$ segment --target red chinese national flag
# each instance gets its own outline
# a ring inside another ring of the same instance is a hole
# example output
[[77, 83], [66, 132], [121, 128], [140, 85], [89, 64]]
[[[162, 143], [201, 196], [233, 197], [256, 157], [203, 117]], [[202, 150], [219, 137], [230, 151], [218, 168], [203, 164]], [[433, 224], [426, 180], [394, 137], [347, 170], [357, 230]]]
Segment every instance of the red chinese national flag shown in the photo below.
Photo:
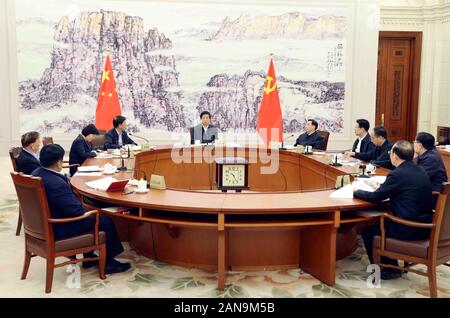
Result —
[[271, 58], [267, 75], [261, 103], [258, 116], [257, 130], [260, 135], [266, 144], [267, 146], [271, 141], [282, 142], [283, 128], [282, 119], [282, 115], [278, 93], [277, 83], [273, 63]]
[[107, 130], [112, 129], [113, 126], [112, 121], [117, 115], [121, 115], [121, 108], [119, 102], [118, 94], [117, 94], [115, 81], [111, 63], [109, 54], [108, 53], [106, 60], [105, 68], [102, 75], [102, 80], [98, 97], [98, 102], [96, 110], [96, 127], [100, 130]]

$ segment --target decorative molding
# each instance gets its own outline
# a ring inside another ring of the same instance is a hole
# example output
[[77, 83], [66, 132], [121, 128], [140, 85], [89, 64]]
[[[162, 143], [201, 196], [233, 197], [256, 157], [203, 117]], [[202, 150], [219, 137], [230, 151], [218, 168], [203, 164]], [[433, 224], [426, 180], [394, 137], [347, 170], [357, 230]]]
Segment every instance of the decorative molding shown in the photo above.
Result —
[[380, 24], [383, 25], [422, 25], [425, 23], [440, 22], [445, 23], [450, 22], [450, 3], [445, 4], [421, 7], [392, 6], [382, 6], [380, 9]]

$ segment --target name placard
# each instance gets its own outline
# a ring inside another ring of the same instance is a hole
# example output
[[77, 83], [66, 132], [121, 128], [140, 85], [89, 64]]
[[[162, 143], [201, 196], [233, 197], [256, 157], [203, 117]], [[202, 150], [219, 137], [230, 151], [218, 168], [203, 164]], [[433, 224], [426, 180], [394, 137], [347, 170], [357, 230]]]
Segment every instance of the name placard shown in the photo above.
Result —
[[156, 175], [152, 174], [151, 176], [150, 183], [150, 188], [155, 189], [163, 190], [166, 189], [165, 177], [163, 176]]

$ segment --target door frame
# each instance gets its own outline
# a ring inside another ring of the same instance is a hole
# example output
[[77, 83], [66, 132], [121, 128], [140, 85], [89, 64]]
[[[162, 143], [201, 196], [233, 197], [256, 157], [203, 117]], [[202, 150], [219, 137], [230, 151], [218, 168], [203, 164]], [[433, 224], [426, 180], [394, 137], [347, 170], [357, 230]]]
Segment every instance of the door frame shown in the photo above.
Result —
[[411, 54], [412, 62], [410, 65], [410, 88], [408, 95], [409, 102], [408, 105], [408, 119], [407, 135], [406, 137], [408, 141], [414, 140], [417, 132], [418, 121], [420, 78], [421, 59], [422, 43], [422, 32], [396, 31], [379, 31], [379, 41], [382, 39], [407, 39], [411, 40], [412, 47], [411, 48]]

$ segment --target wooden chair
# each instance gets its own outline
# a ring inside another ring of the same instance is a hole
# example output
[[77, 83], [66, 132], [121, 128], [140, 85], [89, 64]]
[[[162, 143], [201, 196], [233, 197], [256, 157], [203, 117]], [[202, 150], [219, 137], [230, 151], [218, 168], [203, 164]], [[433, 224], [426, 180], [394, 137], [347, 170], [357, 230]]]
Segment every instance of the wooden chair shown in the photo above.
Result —
[[47, 137], [43, 137], [42, 142], [44, 146], [51, 144], [55, 143], [54, 142], [52, 137], [46, 136]]
[[[22, 147], [14, 147], [9, 150], [9, 153], [11, 161], [13, 167], [13, 171], [17, 172], [17, 159], [19, 156], [22, 150]], [[21, 231], [22, 223], [22, 218], [20, 209], [20, 205], [19, 208], [19, 212], [18, 221], [16, 229], [16, 236], [19, 236]]]
[[[428, 276], [430, 293], [433, 298], [437, 297], [436, 266], [443, 264], [450, 260], [450, 201], [447, 196], [450, 192], [450, 183], [448, 182], [442, 185], [432, 223], [422, 223], [405, 220], [388, 214], [383, 215], [380, 220], [381, 232], [381, 236], [375, 236], [373, 241], [374, 245], [373, 254], [374, 262], [383, 267], [395, 268], [405, 271], [409, 271], [424, 276]], [[430, 238], [426, 240], [408, 241], [404, 241], [386, 237], [385, 232], [385, 219], [408, 226], [431, 229]], [[405, 265], [403, 267], [379, 263], [382, 256], [405, 261]], [[422, 264], [427, 266], [427, 273], [410, 268], [418, 264]]]
[[324, 138], [323, 145], [321, 149], [319, 150], [323, 150], [326, 151], [327, 149], [329, 137], [330, 133], [327, 131], [323, 131], [317, 130], [317, 133]]
[[92, 147], [95, 149], [99, 149], [103, 150], [105, 142], [105, 133], [98, 135], [92, 142]]
[[[84, 261], [92, 261], [99, 260], [99, 275], [101, 279], [105, 279], [106, 249], [105, 241], [106, 237], [105, 232], [98, 232], [99, 216], [99, 210], [90, 211], [79, 217], [59, 219], [53, 219], [50, 214], [44, 186], [41, 178], [37, 177], [28, 176], [21, 173], [13, 172], [11, 174], [22, 211], [25, 236], [25, 259], [21, 279], [24, 280], [27, 275], [32, 256], [40, 256], [46, 259], [47, 263], [46, 268], [46, 281], [45, 292], [50, 293], [52, 288], [53, 274], [55, 268]], [[63, 239], [55, 240], [53, 232], [53, 224], [78, 221], [91, 216], [95, 216], [96, 220], [93, 232], [84, 234], [77, 236]], [[69, 257], [78, 254], [90, 252], [95, 250], [99, 250], [99, 257], [94, 258], [72, 259], [63, 263], [55, 264], [55, 257]]]
[[189, 129], [191, 144], [193, 144], [194, 138], [194, 127], [190, 127]]

